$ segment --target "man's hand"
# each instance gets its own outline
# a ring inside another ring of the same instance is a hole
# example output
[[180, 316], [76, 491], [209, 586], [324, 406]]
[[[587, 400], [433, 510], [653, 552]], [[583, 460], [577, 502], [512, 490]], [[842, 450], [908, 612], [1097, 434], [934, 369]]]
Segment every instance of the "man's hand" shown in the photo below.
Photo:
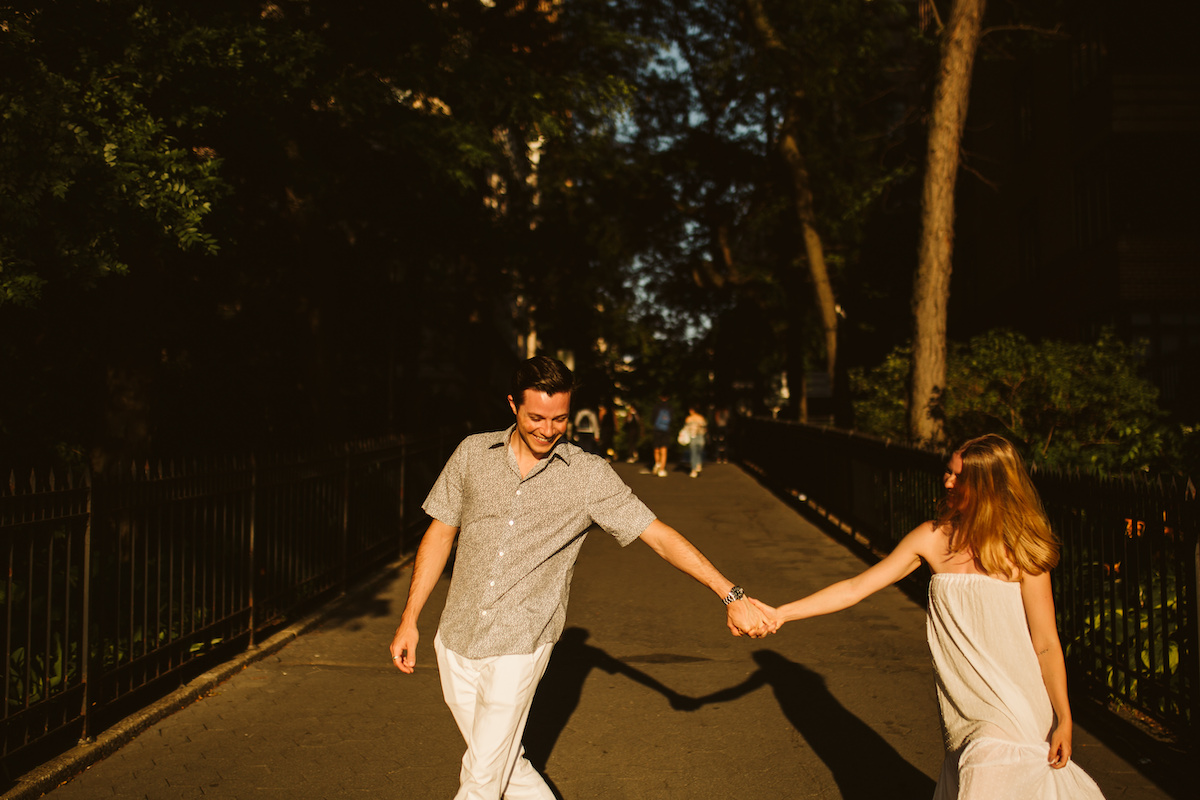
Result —
[[416, 663], [415, 654], [419, 636], [416, 626], [409, 626], [402, 624], [397, 630], [390, 647], [393, 662], [400, 671], [409, 674], [413, 674]]
[[[725, 598], [733, 586], [708, 560], [701, 552], [677, 531], [656, 518], [640, 535], [640, 539], [666, 561], [711, 589], [720, 597]], [[747, 635], [757, 639], [768, 633], [766, 622], [760, 610], [753, 606], [748, 597], [727, 604], [727, 625], [734, 636]]]
[[747, 597], [731, 602], [727, 607], [727, 625], [734, 636], [748, 635], [752, 638], [762, 638], [771, 632], [769, 622], [762, 612], [753, 602], [751, 598]]
[[445, 567], [459, 529], [433, 518], [417, 550], [407, 601], [390, 648], [393, 663], [402, 672], [410, 674], [414, 671], [416, 661], [415, 654], [419, 638], [417, 623], [422, 609]]
[[777, 632], [783, 623], [777, 609], [766, 604], [754, 598], [750, 598], [750, 602], [763, 614], [768, 626], [767, 632], [772, 634]]

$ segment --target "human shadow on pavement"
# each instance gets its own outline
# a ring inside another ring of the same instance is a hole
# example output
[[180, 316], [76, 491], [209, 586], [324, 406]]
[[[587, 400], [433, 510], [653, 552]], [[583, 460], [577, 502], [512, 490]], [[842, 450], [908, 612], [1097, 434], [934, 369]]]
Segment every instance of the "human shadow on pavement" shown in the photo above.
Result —
[[770, 686], [785, 716], [830, 770], [844, 800], [865, 800], [886, 797], [902, 800], [932, 797], [936, 782], [909, 763], [873, 729], [844, 707], [829, 691], [821, 675], [770, 650], [759, 650], [752, 655], [759, 668], [741, 684], [694, 699], [689, 707], [737, 699], [763, 686]]
[[[578, 706], [585, 681], [593, 669], [600, 669], [610, 674], [620, 674], [660, 693], [677, 709], [695, 706], [693, 702], [649, 675], [608, 654], [603, 650], [586, 643], [590, 633], [583, 628], [571, 627], [565, 630], [555, 647], [545, 675], [539, 685], [528, 719], [523, 740], [526, 756], [534, 767], [544, 774], [545, 766], [558, 739]], [[558, 797], [562, 796], [547, 777], [547, 782]]]

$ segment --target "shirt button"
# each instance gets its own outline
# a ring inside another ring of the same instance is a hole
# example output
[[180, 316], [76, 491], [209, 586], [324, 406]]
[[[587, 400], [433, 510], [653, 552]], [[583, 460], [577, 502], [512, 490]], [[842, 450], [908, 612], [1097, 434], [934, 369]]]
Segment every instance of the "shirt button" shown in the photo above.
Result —
[[505, 555], [504, 551], [499, 551], [499, 556], [503, 557]]
[[515, 520], [511, 520], [507, 523], [511, 526], [512, 526], [515, 524]]
[[517, 490], [516, 493], [517, 496], [519, 496], [521, 495], [521, 491], [519, 490]]
[[482, 616], [487, 616], [488, 612], [485, 610], [483, 611], [482, 612]]
[[489, 586], [493, 587], [495, 586], [495, 582], [494, 581], [490, 581], [492, 582], [489, 582]]

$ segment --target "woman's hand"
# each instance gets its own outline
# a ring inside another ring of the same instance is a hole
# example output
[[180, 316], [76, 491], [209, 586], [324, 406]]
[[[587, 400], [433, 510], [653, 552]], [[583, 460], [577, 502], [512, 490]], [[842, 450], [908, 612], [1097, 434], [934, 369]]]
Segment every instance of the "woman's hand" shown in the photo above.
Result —
[[1072, 737], [1073, 727], [1070, 721], [1059, 723], [1051, 733], [1049, 745], [1048, 764], [1057, 769], [1061, 769], [1069, 763], [1072, 752]]
[[760, 610], [767, 622], [767, 632], [772, 634], [777, 632], [784, 622], [779, 615], [778, 609], [765, 604], [754, 598], [749, 598], [751, 602]]

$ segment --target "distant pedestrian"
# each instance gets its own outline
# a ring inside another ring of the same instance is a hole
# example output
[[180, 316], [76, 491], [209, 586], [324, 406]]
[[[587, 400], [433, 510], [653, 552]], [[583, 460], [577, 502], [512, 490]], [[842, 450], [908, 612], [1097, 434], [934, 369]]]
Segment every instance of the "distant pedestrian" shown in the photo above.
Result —
[[730, 413], [728, 407], [722, 406], [716, 409], [713, 416], [713, 424], [711, 431], [712, 456], [716, 463], [727, 463], [726, 439]]
[[643, 431], [641, 419], [636, 409], [632, 404], [627, 404], [625, 410], [625, 418], [622, 430], [627, 456], [627, 462], [633, 464], [637, 462], [639, 446]]
[[565, 440], [573, 383], [573, 373], [559, 360], [536, 356], [517, 368], [508, 401], [517, 421], [506, 430], [467, 436], [454, 452], [422, 506], [433, 519], [417, 550], [406, 604], [390, 647], [392, 661], [403, 674], [415, 671], [419, 615], [443, 572], [457, 538], [456, 562], [434, 645], [444, 697], [467, 744], [455, 800], [551, 799], [555, 796], [524, 755], [522, 735], [535, 692], [549, 662], [552, 647], [563, 632], [572, 572], [586, 533], [595, 524], [605, 529], [623, 546], [640, 538], [666, 561], [702, 583], [724, 600], [728, 628], [736, 635], [763, 636], [767, 621], [743, 590], [727, 579], [681, 534], [658, 519], [619, 478], [609, 463]]
[[686, 434], [690, 463], [690, 477], [694, 478], [698, 477], [702, 470], [704, 449], [706, 445], [707, 422], [705, 417], [692, 406], [684, 423], [684, 430]]
[[615, 418], [614, 411], [611, 405], [607, 403], [601, 403], [598, 408], [599, 426], [599, 454], [611, 461], [616, 458], [615, 443]]
[[1071, 761], [1073, 722], [1068, 701], [1064, 658], [1057, 631], [1049, 571], [1058, 563], [1059, 547], [1020, 455], [1004, 437], [988, 435], [967, 441], [950, 458], [943, 479], [947, 491], [935, 518], [911, 531], [886, 558], [857, 576], [775, 609], [760, 604], [776, 630], [787, 621], [837, 612], [908, 575], [925, 562], [933, 573], [929, 588], [927, 637], [932, 654], [947, 753], [933, 800], [992, 800], [999, 798], [1071, 798], [1075, 800], [1103, 800], [1097, 785]]
[[668, 398], [665, 394], [660, 396], [660, 400], [653, 413], [653, 431], [654, 465], [653, 470], [654, 474], [660, 477], [667, 477], [666, 465], [669, 447], [672, 441], [672, 421], [673, 417]]
[[577, 444], [587, 452], [595, 454], [600, 453], [597, 441], [597, 436], [599, 429], [599, 423], [596, 413], [589, 408], [578, 409], [574, 419], [575, 438]]

